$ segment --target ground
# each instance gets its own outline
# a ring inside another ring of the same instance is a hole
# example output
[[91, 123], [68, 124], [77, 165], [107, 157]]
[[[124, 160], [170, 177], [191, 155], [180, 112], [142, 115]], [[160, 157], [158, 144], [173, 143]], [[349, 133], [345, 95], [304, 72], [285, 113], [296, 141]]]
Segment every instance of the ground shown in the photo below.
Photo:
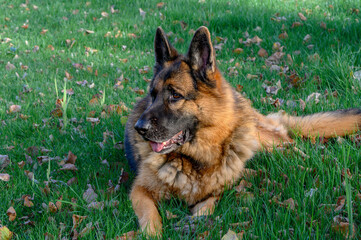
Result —
[[[290, 114], [300, 115], [343, 108], [360, 107], [361, 87], [361, 17], [359, 1], [310, 1], [232, 0], [226, 1], [206, 0], [164, 1], [15, 1], [0, 1], [0, 153], [0, 237], [7, 229], [14, 233], [14, 239], [74, 238], [93, 239], [117, 239], [124, 234], [139, 229], [128, 196], [134, 175], [126, 162], [122, 148], [124, 125], [135, 101], [147, 92], [147, 82], [151, 79], [154, 60], [153, 41], [156, 28], [162, 26], [174, 46], [185, 53], [193, 33], [199, 26], [206, 25], [211, 32], [217, 55], [217, 64], [231, 84], [251, 100], [256, 108], [263, 114], [283, 110]], [[245, 239], [342, 239], [348, 236], [361, 237], [360, 231], [353, 230], [361, 226], [360, 166], [360, 136], [356, 134], [348, 138], [303, 140], [297, 139], [295, 145], [285, 149], [277, 149], [271, 154], [263, 152], [256, 155], [246, 166], [255, 172], [243, 180], [240, 186], [225, 192], [213, 215], [207, 218], [193, 219], [187, 217], [190, 213], [184, 202], [175, 199], [162, 204], [160, 210], [163, 217], [164, 239], [218, 239], [230, 229]]]

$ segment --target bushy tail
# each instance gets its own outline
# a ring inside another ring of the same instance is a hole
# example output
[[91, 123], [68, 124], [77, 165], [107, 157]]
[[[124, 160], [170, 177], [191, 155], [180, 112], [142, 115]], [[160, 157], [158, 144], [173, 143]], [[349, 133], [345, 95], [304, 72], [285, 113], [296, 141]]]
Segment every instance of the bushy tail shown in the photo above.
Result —
[[361, 129], [361, 109], [349, 109], [345, 110], [341, 110], [319, 113], [299, 117], [291, 116], [284, 114], [277, 113], [270, 117], [274, 118], [278, 118], [282, 124], [286, 126], [290, 132], [293, 132], [304, 137], [310, 138], [319, 136], [329, 138], [331, 137], [344, 136], [348, 134], [351, 134]]

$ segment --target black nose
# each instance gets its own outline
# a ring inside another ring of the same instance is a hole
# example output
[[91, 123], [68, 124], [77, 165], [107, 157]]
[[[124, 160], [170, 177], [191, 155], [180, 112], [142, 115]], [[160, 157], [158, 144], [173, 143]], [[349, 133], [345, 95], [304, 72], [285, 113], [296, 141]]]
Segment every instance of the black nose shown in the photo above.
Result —
[[151, 126], [150, 122], [142, 119], [139, 119], [136, 123], [134, 127], [135, 127], [135, 128], [139, 134], [143, 135], [149, 130]]

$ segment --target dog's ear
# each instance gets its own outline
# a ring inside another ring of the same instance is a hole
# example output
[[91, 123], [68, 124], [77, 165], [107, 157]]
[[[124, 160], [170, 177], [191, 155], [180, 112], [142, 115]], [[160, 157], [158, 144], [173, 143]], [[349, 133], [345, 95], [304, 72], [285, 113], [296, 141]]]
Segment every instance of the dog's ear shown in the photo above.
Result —
[[214, 52], [209, 31], [206, 27], [202, 26], [203, 27], [198, 28], [194, 35], [189, 48], [187, 55], [193, 70], [200, 71], [207, 73], [209, 71], [214, 72], [216, 65]]
[[158, 26], [156, 33], [154, 43], [155, 57], [156, 63], [157, 65], [162, 67], [164, 64], [166, 62], [176, 58], [178, 55], [177, 51], [171, 46], [162, 28]]

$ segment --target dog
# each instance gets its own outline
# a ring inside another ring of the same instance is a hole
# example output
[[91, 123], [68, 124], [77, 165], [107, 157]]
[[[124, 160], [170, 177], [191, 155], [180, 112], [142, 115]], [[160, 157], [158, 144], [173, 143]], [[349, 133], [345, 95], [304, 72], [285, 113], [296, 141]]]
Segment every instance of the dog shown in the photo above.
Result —
[[156, 32], [154, 43], [155, 59], [154, 76], [150, 83], [148, 94], [136, 104], [127, 121], [125, 132], [125, 153], [131, 167], [137, 171], [130, 195], [132, 206], [138, 218], [140, 229], [150, 236], [161, 236], [162, 228], [162, 220], [157, 209], [158, 202], [162, 199], [178, 197], [186, 201], [194, 215], [212, 214], [217, 200], [225, 189], [235, 183], [243, 174], [245, 164], [257, 151], [281, 144], [290, 143], [294, 134], [307, 138], [321, 136], [328, 138], [355, 133], [361, 126], [361, 109], [339, 110], [298, 117], [280, 113], [263, 115], [253, 108], [250, 102], [239, 93], [225, 80], [217, 66], [209, 30], [205, 27], [201, 27], [195, 32], [187, 54], [182, 55], [170, 44], [163, 30], [159, 27]]

